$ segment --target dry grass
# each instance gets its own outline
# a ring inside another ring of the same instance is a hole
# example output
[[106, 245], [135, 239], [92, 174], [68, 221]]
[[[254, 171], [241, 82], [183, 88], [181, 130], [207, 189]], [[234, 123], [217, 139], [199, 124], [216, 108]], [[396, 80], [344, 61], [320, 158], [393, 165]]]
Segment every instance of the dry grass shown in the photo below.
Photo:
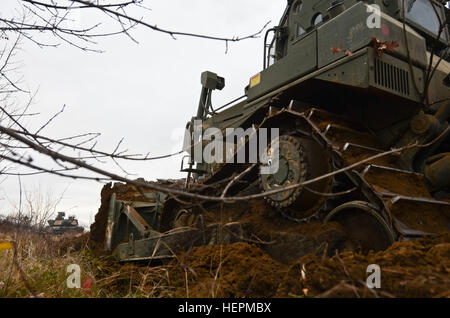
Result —
[[[220, 266], [198, 273], [184, 263], [182, 258], [160, 266], [137, 264], [120, 264], [111, 257], [98, 256], [93, 253], [88, 245], [88, 239], [89, 233], [77, 236], [58, 237], [26, 230], [19, 230], [10, 226], [3, 226], [0, 222], [0, 241], [14, 241], [16, 246], [16, 262], [14, 262], [14, 250], [0, 250], [0, 297], [42, 297], [55, 298], [90, 297], [94, 298], [143, 297], [147, 298], [172, 297], [214, 297], [222, 295], [221, 272]], [[81, 282], [92, 279], [93, 283], [90, 289], [71, 289], [67, 287], [67, 267], [72, 264], [78, 264], [81, 269]], [[196, 284], [197, 278], [202, 280], [196, 288], [190, 289], [190, 284]], [[204, 265], [209, 268], [207, 259], [205, 264], [200, 263], [198, 270], [203, 270]], [[208, 284], [201, 288], [203, 281], [213, 281], [212, 285]]]
[[[251, 297], [359, 297], [449, 297], [450, 234], [418, 241], [398, 242], [386, 251], [364, 255], [347, 252], [328, 259], [311, 254], [303, 257], [290, 265], [282, 264], [272, 259], [257, 247], [242, 242], [223, 246], [204, 246], [192, 249], [189, 253], [180, 255], [168, 264], [157, 266], [147, 266], [135, 264], [120, 264], [111, 257], [95, 256], [88, 246], [88, 233], [75, 237], [58, 237], [40, 234], [36, 232], [5, 227], [0, 224], [0, 241], [7, 240], [16, 242], [16, 253], [15, 263], [13, 250], [0, 250], [0, 297], [115, 297]], [[379, 264], [383, 269], [382, 279], [383, 289], [371, 294], [361, 287], [367, 277], [366, 268], [368, 264]], [[81, 282], [92, 280], [91, 288], [71, 289], [67, 287], [67, 266], [77, 263], [81, 269]]]
[[[109, 257], [98, 257], [92, 254], [87, 245], [88, 233], [78, 236], [57, 237], [0, 225], [0, 241], [14, 241], [16, 248], [16, 262], [14, 262], [14, 253], [13, 249], [0, 251], [0, 297], [88, 297], [170, 297], [174, 295], [168, 286], [169, 278], [168, 269], [164, 267], [139, 267], [132, 265], [122, 266]], [[81, 269], [81, 282], [85, 284], [91, 279], [93, 283], [91, 288], [83, 288], [79, 289], [67, 287], [67, 267], [72, 264], [78, 264]]]

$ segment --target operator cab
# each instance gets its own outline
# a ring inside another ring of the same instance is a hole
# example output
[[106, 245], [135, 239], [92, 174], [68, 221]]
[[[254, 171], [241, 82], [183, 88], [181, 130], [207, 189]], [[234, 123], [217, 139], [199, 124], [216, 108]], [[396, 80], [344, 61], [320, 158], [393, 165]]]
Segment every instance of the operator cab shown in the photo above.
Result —
[[[280, 22], [278, 27], [268, 30], [265, 38], [264, 51], [264, 69], [289, 54], [293, 45], [310, 34], [324, 23], [334, 18], [360, 1], [356, 0], [344, 0], [336, 1], [330, 0], [326, 1], [322, 0], [318, 1], [288, 0], [288, 4]], [[380, 0], [365, 1], [368, 4], [378, 6], [382, 12], [402, 22], [404, 20], [406, 24], [413, 28], [425, 38], [429, 51], [434, 46], [438, 55], [443, 55], [447, 47], [449, 38], [448, 27], [446, 23], [446, 16], [449, 9], [444, 6], [440, 1], [434, 0], [396, 0], [392, 1]], [[268, 42], [269, 34], [272, 34], [272, 41]], [[405, 19], [403, 17], [403, 10], [405, 13]], [[404, 2], [405, 8], [402, 7]], [[439, 37], [439, 41], [435, 40]]]

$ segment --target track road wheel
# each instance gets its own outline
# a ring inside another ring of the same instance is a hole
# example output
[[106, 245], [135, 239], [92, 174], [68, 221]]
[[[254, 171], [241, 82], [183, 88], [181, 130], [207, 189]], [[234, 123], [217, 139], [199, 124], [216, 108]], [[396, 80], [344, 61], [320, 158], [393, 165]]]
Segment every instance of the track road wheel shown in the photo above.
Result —
[[329, 213], [324, 222], [337, 222], [342, 225], [346, 233], [346, 239], [338, 242], [330, 249], [331, 253], [344, 250], [351, 250], [356, 252], [360, 252], [365, 254], [372, 250], [376, 252], [388, 248], [394, 241], [394, 235], [391, 229], [373, 206], [367, 202], [361, 201], [352, 201], [339, 206]]
[[[279, 151], [269, 148], [268, 153], [269, 158], [277, 155], [278, 161], [275, 156], [271, 162], [278, 162], [278, 170], [270, 174], [262, 174], [264, 165], [260, 167], [260, 177], [261, 187], [263, 191], [267, 191], [274, 190], [309, 180], [328, 173], [332, 170], [332, 164], [327, 152], [322, 149], [314, 140], [286, 135], [279, 137], [277, 146]], [[275, 208], [280, 209], [286, 216], [299, 220], [306, 220], [317, 213], [325, 203], [326, 198], [300, 187], [294, 189], [270, 195], [265, 198], [268, 204]], [[308, 187], [317, 193], [329, 193], [334, 178], [330, 177], [309, 185]]]

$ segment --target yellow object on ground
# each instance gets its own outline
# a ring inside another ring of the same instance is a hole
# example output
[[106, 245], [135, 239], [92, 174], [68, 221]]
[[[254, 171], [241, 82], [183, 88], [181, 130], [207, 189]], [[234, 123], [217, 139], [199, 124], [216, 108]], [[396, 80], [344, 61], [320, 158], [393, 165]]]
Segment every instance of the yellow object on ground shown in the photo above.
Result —
[[0, 242], [0, 251], [10, 249], [14, 248], [13, 247], [13, 243], [11, 242]]

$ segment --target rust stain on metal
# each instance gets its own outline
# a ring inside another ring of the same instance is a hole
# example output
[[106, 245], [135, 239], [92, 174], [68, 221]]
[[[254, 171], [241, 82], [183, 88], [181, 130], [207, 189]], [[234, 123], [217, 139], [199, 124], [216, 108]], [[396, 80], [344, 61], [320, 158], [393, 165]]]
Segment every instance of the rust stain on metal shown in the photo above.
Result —
[[352, 56], [354, 55], [350, 50], [346, 49], [341, 45], [341, 46], [338, 47], [340, 48], [334, 47], [332, 47], [331, 50], [333, 54], [337, 54], [343, 52], [348, 56]]
[[378, 56], [381, 57], [384, 51], [391, 52], [392, 52], [398, 48], [399, 46], [398, 42], [394, 41], [385, 41], [383, 42], [376, 38], [372, 38], [372, 46], [376, 49], [377, 53]]

